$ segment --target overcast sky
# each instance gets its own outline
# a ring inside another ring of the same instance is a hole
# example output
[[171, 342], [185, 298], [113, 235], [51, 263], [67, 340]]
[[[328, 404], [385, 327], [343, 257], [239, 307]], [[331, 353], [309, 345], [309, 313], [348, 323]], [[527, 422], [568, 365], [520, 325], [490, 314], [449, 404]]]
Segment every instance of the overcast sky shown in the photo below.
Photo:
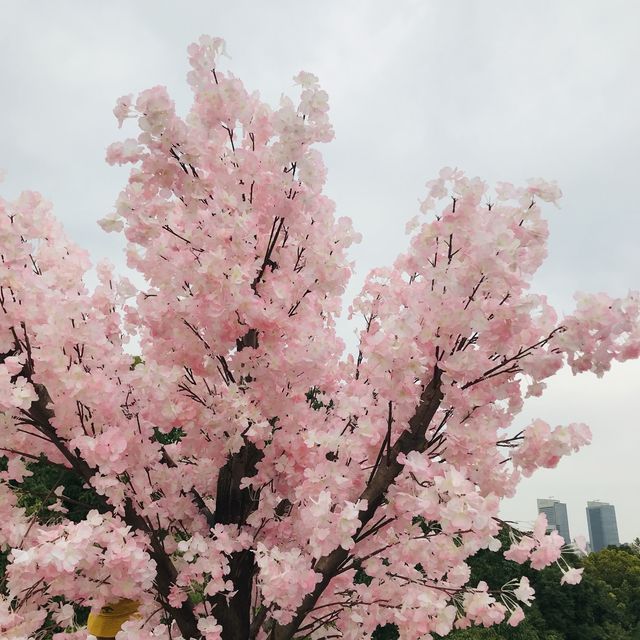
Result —
[[[329, 93], [336, 140], [323, 149], [329, 168], [328, 193], [337, 202], [339, 215], [349, 215], [365, 238], [352, 254], [358, 268], [349, 295], [358, 290], [369, 268], [390, 263], [405, 246], [404, 223], [415, 214], [427, 180], [448, 164], [489, 180], [521, 181], [538, 176], [558, 180], [565, 194], [560, 210], [548, 210], [552, 234], [549, 259], [534, 283], [564, 312], [572, 311], [574, 290], [606, 291], [619, 295], [640, 287], [640, 199], [635, 191], [640, 183], [640, 4], [634, 1], [436, 0], [285, 2], [211, 1], [25, 1], [5, 4], [0, 25], [0, 166], [8, 172], [0, 189], [5, 197], [14, 197], [22, 189], [40, 190], [51, 201], [71, 236], [90, 251], [94, 260], [105, 257], [122, 266], [120, 240], [102, 233], [95, 221], [110, 211], [127, 172], [104, 164], [105, 146], [122, 136], [111, 112], [117, 97], [159, 84], [167, 85], [181, 112], [189, 105], [186, 46], [203, 32], [225, 38], [231, 58], [223, 63], [273, 105], [282, 92], [294, 93], [292, 76], [302, 69], [316, 73]], [[532, 400], [519, 424], [538, 416], [553, 424], [586, 421], [594, 432], [593, 446], [522, 483], [518, 496], [504, 505], [503, 516], [527, 524], [536, 516], [536, 498], [553, 496], [568, 503], [571, 535], [586, 534], [586, 500], [597, 498], [615, 503], [622, 542], [640, 536], [639, 463], [640, 365], [629, 363], [614, 368], [606, 377], [559, 375], [543, 398]]]

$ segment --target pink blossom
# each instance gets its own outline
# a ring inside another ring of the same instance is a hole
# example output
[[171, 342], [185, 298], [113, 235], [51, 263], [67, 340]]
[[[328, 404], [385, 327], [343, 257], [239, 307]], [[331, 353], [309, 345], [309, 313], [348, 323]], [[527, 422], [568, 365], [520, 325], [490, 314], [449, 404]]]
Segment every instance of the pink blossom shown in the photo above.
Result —
[[318, 77], [311, 73], [303, 71], [300, 71], [294, 78], [294, 82], [295, 82], [304, 88], [310, 88], [317, 84], [319, 81]]
[[222, 636], [222, 628], [213, 617], [203, 617], [198, 620], [198, 629], [204, 636], [205, 640], [219, 640]]
[[574, 542], [577, 549], [583, 553], [586, 554], [587, 550], [587, 542], [585, 536], [581, 535], [579, 535], [575, 537]]
[[119, 127], [121, 128], [123, 123], [126, 118], [130, 117], [130, 112], [133, 98], [132, 93], [121, 97], [117, 99], [116, 105], [113, 110], [113, 112], [118, 122]]
[[524, 535], [517, 543], [512, 544], [510, 548], [504, 552], [504, 557], [509, 560], [522, 564], [528, 560], [531, 552], [535, 545], [533, 538]]
[[582, 578], [583, 568], [570, 568], [564, 572], [561, 578], [561, 584], [569, 584], [574, 585], [580, 583]]
[[550, 182], [540, 179], [535, 179], [529, 180], [529, 186], [527, 190], [530, 194], [538, 197], [547, 202], [552, 202], [554, 203], [562, 197], [562, 192], [556, 182]]
[[513, 611], [510, 616], [508, 620], [508, 624], [513, 627], [517, 626], [523, 621], [525, 617], [524, 612], [521, 607], [517, 606]]
[[538, 543], [537, 548], [529, 554], [532, 568], [539, 570], [553, 563], [561, 556], [562, 548], [564, 545], [564, 541], [557, 531], [553, 530]]
[[518, 587], [513, 591], [515, 597], [526, 605], [530, 607], [531, 602], [534, 598], [535, 593], [534, 589], [530, 587], [529, 580], [524, 575], [520, 580]]

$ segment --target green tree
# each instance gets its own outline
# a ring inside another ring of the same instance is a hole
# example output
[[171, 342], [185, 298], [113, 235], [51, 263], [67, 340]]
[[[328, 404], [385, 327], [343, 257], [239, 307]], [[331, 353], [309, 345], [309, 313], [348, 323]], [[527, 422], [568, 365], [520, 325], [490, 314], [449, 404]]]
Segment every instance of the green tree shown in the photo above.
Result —
[[[573, 566], [584, 566], [583, 580], [576, 586], [560, 585], [561, 571], [557, 564], [538, 572], [506, 560], [500, 555], [483, 550], [470, 559], [472, 585], [483, 579], [491, 589], [498, 589], [520, 572], [528, 577], [536, 592], [536, 598], [523, 623], [514, 629], [505, 623], [490, 629], [475, 628], [455, 631], [447, 636], [447, 640], [603, 640], [640, 640], [640, 555], [632, 544], [627, 547], [611, 548], [592, 554], [582, 561], [574, 556], [568, 559]], [[505, 532], [500, 535], [504, 546], [508, 543], [507, 536]]]
[[585, 561], [585, 572], [595, 576], [607, 584], [610, 595], [615, 599], [616, 607], [628, 621], [640, 622], [640, 555], [630, 547], [610, 547], [587, 557]]

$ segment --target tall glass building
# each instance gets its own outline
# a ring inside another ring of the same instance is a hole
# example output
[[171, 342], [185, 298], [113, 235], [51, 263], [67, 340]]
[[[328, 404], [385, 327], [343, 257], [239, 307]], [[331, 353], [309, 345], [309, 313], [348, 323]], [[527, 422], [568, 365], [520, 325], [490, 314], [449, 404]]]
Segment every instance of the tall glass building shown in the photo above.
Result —
[[548, 526], [547, 531], [556, 530], [564, 540], [566, 545], [571, 543], [571, 542], [566, 504], [554, 499], [538, 499], [537, 502], [538, 513], [545, 513]]
[[612, 504], [596, 501], [589, 501], [586, 510], [591, 548], [594, 553], [611, 545], [619, 546], [619, 540], [616, 516], [615, 512], [615, 508]]

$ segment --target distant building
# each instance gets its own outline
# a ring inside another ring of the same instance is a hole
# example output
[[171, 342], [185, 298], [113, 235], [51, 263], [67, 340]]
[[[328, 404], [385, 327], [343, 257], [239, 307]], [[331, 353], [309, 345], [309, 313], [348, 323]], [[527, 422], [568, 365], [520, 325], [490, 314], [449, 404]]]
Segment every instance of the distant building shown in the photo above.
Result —
[[566, 545], [571, 543], [566, 504], [554, 499], [538, 499], [537, 502], [538, 513], [545, 513], [547, 520], [547, 531], [556, 530], [564, 540]]
[[596, 501], [589, 501], [586, 510], [591, 548], [592, 551], [596, 552], [611, 545], [619, 546], [619, 539], [615, 509], [613, 505], [607, 503]]

